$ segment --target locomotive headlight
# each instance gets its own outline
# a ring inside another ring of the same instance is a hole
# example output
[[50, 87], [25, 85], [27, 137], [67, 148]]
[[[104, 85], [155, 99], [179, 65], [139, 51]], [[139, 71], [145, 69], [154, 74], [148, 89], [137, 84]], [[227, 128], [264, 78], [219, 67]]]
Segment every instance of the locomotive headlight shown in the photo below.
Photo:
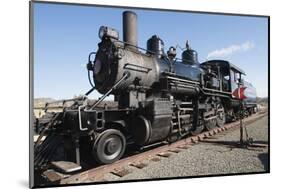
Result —
[[103, 26], [101, 26], [99, 30], [99, 38], [102, 39], [104, 38], [102, 37], [108, 37], [113, 38], [118, 40], [119, 39], [119, 35], [118, 31], [117, 31], [114, 29], [109, 27]]
[[96, 75], [100, 73], [102, 68], [102, 64], [100, 60], [98, 58], [95, 62], [94, 67], [94, 74]]
[[105, 26], [101, 26], [99, 30], [99, 38], [102, 39], [106, 31], [105, 32], [106, 28]]

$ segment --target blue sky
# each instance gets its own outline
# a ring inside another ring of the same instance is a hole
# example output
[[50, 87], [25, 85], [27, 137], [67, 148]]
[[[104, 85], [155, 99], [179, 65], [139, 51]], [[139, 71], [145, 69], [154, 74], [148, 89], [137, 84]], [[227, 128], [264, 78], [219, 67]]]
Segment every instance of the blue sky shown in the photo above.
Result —
[[[100, 40], [98, 37], [98, 30], [100, 26], [105, 25], [117, 29], [122, 40], [122, 12], [129, 9], [93, 7], [67, 5], [35, 3], [34, 10], [34, 97], [48, 97], [58, 99], [71, 98], [75, 95], [84, 94], [90, 87], [87, 77], [86, 65], [89, 52], [97, 50], [97, 45]], [[268, 95], [268, 27], [267, 18], [259, 17], [232, 16], [204, 14], [183, 12], [167, 12], [151, 10], [138, 10], [130, 9], [137, 13], [138, 17], [138, 45], [145, 48], [147, 39], [156, 34], [165, 42], [165, 52], [171, 46], [179, 45], [183, 48], [188, 38], [191, 47], [198, 52], [199, 60], [201, 62], [207, 59], [223, 59], [228, 60], [242, 69], [247, 73], [246, 80], [250, 81], [257, 88], [258, 96], [264, 97]], [[89, 98], [97, 98], [100, 94], [94, 93]], [[178, 58], [182, 52], [178, 48]]]

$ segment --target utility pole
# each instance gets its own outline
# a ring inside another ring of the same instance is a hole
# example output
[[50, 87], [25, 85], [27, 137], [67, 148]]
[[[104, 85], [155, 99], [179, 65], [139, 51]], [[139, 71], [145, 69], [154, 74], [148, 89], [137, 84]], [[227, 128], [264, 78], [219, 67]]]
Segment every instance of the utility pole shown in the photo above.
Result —
[[240, 123], [240, 145], [243, 145], [244, 144], [243, 135], [244, 135], [243, 130], [244, 130], [243, 127], [243, 101], [244, 100], [240, 99], [240, 117], [239, 115]]
[[246, 136], [246, 140], [244, 142], [244, 127], [243, 123], [244, 111], [244, 106], [243, 99], [247, 98], [246, 97], [244, 93], [244, 92], [246, 88], [247, 87], [243, 87], [241, 82], [238, 83], [238, 88], [233, 92], [233, 96], [235, 96], [238, 100], [239, 98], [240, 109], [239, 113], [240, 125], [240, 145], [243, 146], [246, 144], [247, 146], [248, 140], [248, 136], [247, 132], [245, 127]]

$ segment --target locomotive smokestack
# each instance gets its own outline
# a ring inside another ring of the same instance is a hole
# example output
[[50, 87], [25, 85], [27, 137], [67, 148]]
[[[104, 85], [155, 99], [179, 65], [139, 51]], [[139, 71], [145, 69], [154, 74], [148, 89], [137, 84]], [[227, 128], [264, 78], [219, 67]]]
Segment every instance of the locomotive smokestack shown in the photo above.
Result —
[[128, 43], [127, 47], [132, 49], [137, 50], [136, 46], [138, 45], [137, 42], [138, 41], [137, 34], [137, 17], [136, 13], [135, 13], [131, 11], [124, 11], [123, 14], [123, 41], [127, 43]]

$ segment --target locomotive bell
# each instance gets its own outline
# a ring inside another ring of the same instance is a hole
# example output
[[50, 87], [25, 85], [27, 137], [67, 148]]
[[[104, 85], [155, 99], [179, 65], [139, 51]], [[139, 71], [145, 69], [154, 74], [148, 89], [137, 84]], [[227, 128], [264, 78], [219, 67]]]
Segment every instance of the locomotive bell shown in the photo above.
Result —
[[171, 46], [167, 52], [167, 54], [170, 60], [173, 60], [176, 56], [176, 48], [172, 46]]
[[182, 55], [182, 59], [183, 63], [192, 65], [194, 64], [198, 64], [198, 55], [196, 51], [192, 49], [191, 48], [188, 43], [188, 40], [186, 43], [186, 49], [187, 50], [183, 51]]

